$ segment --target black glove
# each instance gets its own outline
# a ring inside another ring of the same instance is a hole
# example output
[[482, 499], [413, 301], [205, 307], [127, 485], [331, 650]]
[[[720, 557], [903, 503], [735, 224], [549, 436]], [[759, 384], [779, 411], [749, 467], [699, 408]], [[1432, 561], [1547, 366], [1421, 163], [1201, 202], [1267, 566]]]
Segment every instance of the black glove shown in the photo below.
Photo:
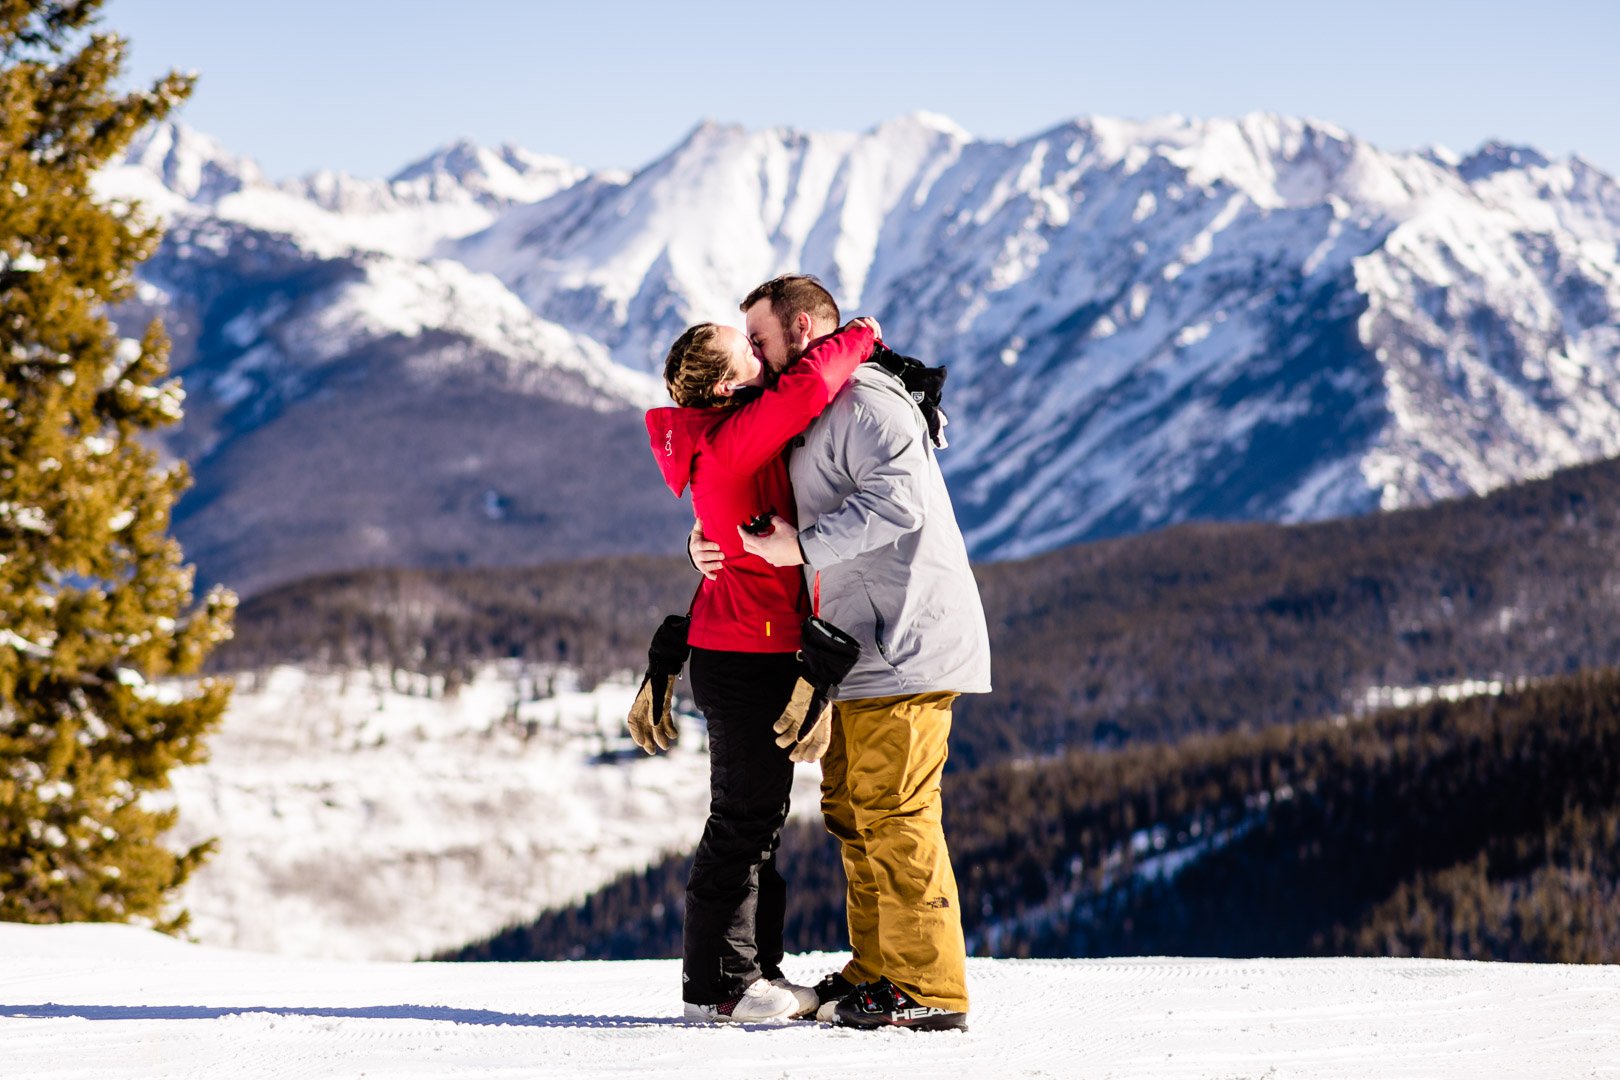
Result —
[[672, 706], [675, 683], [679, 678], [689, 653], [687, 637], [690, 621], [688, 616], [672, 616], [666, 618], [653, 636], [648, 653], [648, 668], [627, 718], [627, 726], [632, 739], [638, 747], [650, 754], [667, 749], [679, 737], [673, 721]]
[[928, 367], [916, 358], [901, 355], [880, 343], [875, 345], [869, 362], [876, 363], [897, 376], [921, 411], [927, 423], [930, 436], [936, 447], [942, 448], [946, 445], [943, 439], [944, 415], [942, 409], [942, 392], [947, 373], [944, 367]]

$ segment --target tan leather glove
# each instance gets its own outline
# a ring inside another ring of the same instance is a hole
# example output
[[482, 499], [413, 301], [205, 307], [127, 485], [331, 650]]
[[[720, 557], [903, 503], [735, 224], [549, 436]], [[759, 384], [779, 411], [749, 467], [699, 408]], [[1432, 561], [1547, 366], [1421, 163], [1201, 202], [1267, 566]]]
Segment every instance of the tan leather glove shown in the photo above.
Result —
[[668, 616], [655, 633], [650, 646], [648, 668], [627, 718], [627, 728], [634, 743], [647, 754], [669, 749], [678, 737], [672, 709], [675, 686], [688, 655], [687, 633], [690, 620], [684, 616]]
[[643, 681], [627, 718], [627, 726], [631, 738], [638, 747], [649, 754], [668, 749], [678, 738], [678, 732], [674, 723], [672, 707], [676, 679], [670, 678], [660, 680], [663, 684], [662, 699], [658, 701], [653, 676], [647, 676]]
[[833, 713], [832, 703], [827, 703], [822, 706], [819, 717], [800, 737], [789, 753], [790, 761], [807, 763], [819, 761], [828, 749], [831, 739], [831, 724]]
[[[773, 725], [777, 746], [790, 750], [789, 759], [796, 762], [811, 762], [821, 759], [830, 741], [831, 707], [824, 695], [817, 694], [814, 686], [801, 677], [795, 685], [792, 697], [781, 715]], [[820, 712], [813, 722], [807, 722], [809, 708], [817, 708]]]
[[837, 686], [856, 664], [860, 653], [860, 644], [845, 631], [813, 615], [802, 625], [802, 641], [799, 653], [800, 675], [788, 704], [774, 725], [777, 746], [790, 749], [789, 758], [796, 762], [812, 762], [820, 759], [830, 744], [832, 708], [830, 699]]

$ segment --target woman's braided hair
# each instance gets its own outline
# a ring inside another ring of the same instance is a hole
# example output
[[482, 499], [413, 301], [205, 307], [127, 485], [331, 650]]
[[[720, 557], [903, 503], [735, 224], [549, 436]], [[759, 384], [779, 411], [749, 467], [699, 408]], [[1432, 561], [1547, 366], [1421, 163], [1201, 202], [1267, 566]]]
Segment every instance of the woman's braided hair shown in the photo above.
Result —
[[730, 374], [730, 357], [719, 344], [720, 325], [713, 323], [701, 323], [688, 328], [672, 345], [665, 362], [664, 381], [670, 396], [678, 406], [712, 408], [736, 403], [736, 397], [724, 397], [715, 393], [715, 386]]

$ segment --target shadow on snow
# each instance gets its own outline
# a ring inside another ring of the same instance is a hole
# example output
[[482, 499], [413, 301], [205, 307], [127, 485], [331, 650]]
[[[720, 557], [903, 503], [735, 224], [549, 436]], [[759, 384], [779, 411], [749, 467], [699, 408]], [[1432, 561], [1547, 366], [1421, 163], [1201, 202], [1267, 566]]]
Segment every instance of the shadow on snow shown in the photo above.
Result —
[[[710, 1023], [688, 1021], [679, 1017], [655, 1017], [573, 1014], [515, 1014], [489, 1010], [465, 1009], [440, 1006], [402, 1005], [349, 1008], [327, 1007], [214, 1006], [165, 1005], [136, 1006], [63, 1005], [50, 1003], [35, 1005], [0, 1005], [0, 1018], [21, 1019], [47, 1019], [70, 1018], [104, 1021], [208, 1020], [255, 1014], [286, 1017], [347, 1018], [367, 1020], [412, 1020], [486, 1026], [508, 1026], [550, 1028], [622, 1028], [678, 1026], [711, 1027]], [[727, 1027], [767, 1029], [788, 1025], [770, 1024], [736, 1024]]]

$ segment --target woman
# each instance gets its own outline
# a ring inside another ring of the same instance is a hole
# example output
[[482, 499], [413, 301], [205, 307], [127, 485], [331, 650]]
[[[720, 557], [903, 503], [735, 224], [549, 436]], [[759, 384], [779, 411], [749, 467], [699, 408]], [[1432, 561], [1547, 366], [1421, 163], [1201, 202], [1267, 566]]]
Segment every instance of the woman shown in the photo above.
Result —
[[683, 994], [687, 1019], [754, 1021], [802, 1016], [817, 1008], [816, 991], [787, 982], [780, 969], [786, 885], [776, 869], [775, 854], [788, 809], [793, 766], [789, 748], [779, 745], [773, 725], [789, 708], [797, 681], [801, 623], [811, 613], [799, 567], [777, 568], [742, 550], [737, 527], [774, 515], [795, 519], [784, 449], [828, 404], [862, 361], [870, 357], [879, 332], [875, 320], [858, 319], [813, 346], [768, 389], [768, 373], [739, 330], [707, 323], [691, 327], [674, 343], [665, 364], [665, 383], [678, 407], [651, 410], [646, 417], [651, 445], [667, 485], [678, 496], [691, 485], [695, 515], [706, 534], [719, 540], [726, 559], [723, 571], [700, 582], [692, 607], [688, 637], [693, 695], [708, 724], [712, 803], [687, 886], [683, 957]]

